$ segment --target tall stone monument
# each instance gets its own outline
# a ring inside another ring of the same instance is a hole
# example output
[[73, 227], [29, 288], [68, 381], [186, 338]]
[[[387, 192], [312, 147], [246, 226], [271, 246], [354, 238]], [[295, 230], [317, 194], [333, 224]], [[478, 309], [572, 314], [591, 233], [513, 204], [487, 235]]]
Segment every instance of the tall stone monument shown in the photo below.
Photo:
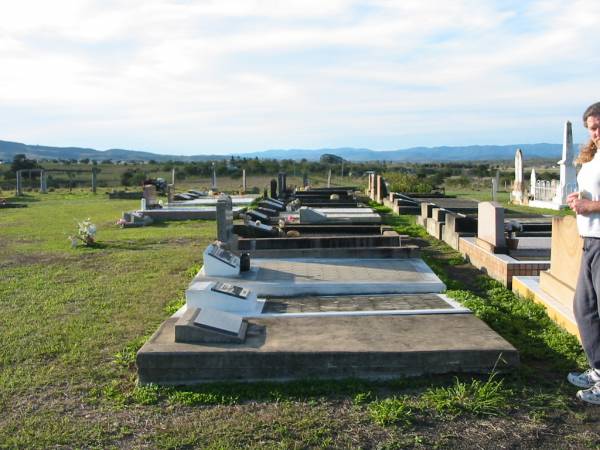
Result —
[[535, 200], [535, 192], [537, 180], [535, 170], [533, 167], [530, 177], [530, 186], [529, 193], [531, 198]]
[[212, 175], [211, 190], [216, 191], [217, 189], [217, 181], [215, 164], [213, 161], [212, 166]]
[[556, 191], [556, 195], [553, 200], [553, 202], [559, 205], [566, 205], [566, 198], [568, 194], [577, 190], [576, 172], [574, 162], [572, 127], [571, 122], [567, 121], [565, 124], [563, 139], [562, 158], [558, 162], [560, 169], [560, 181]]
[[217, 240], [228, 246], [233, 236], [233, 224], [232, 201], [231, 197], [227, 195], [221, 194], [218, 198], [216, 208], [217, 230]]
[[515, 157], [515, 180], [513, 185], [513, 189], [511, 193], [511, 201], [514, 203], [519, 204], [523, 203], [523, 157], [521, 148], [516, 150]]

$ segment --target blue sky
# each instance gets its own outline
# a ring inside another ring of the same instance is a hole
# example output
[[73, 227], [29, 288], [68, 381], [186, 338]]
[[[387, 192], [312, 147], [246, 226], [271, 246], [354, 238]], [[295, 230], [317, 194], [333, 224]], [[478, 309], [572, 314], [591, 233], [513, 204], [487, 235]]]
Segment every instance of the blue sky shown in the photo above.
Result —
[[600, 54], [596, 48], [596, 31], [600, 17], [600, 2], [591, 0], [556, 1], [414, 0], [379, 1], [311, 0], [168, 1], [164, 0], [94, 1], [83, 0], [21, 1], [0, 0], [0, 87], [0, 139], [36, 144], [91, 147], [96, 149], [123, 148], [175, 154], [217, 154], [282, 148], [366, 147], [381, 151], [417, 146], [561, 142], [564, 122], [571, 119], [577, 143], [587, 138], [579, 117], [586, 106], [600, 99], [597, 76], [600, 66]]

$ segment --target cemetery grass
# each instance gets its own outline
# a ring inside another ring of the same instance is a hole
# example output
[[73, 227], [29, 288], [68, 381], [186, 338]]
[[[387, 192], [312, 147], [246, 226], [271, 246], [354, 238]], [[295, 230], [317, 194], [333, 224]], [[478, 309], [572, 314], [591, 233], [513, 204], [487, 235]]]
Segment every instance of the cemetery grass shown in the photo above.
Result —
[[[28, 208], [0, 211], [0, 411], [0, 448], [469, 448], [594, 448], [600, 445], [597, 410], [574, 401], [575, 389], [563, 382], [565, 371], [582, 364], [582, 355], [575, 340], [552, 324], [537, 305], [519, 298], [477, 273], [447, 246], [427, 237], [412, 217], [390, 215], [386, 219], [400, 231], [415, 235], [423, 247], [423, 256], [450, 288], [450, 294], [467, 305], [520, 350], [523, 366], [515, 373], [475, 377], [466, 375], [394, 380], [383, 382], [310, 380], [286, 383], [226, 383], [178, 388], [136, 385], [134, 361], [136, 349], [182, 301], [183, 290], [200, 265], [201, 251], [216, 233], [214, 222], [188, 221], [134, 229], [119, 229], [113, 224], [123, 211], [137, 206], [138, 201], [108, 200], [103, 196], [80, 192], [26, 196]], [[74, 232], [75, 220], [90, 217], [98, 227], [98, 247], [70, 249], [66, 236]]]

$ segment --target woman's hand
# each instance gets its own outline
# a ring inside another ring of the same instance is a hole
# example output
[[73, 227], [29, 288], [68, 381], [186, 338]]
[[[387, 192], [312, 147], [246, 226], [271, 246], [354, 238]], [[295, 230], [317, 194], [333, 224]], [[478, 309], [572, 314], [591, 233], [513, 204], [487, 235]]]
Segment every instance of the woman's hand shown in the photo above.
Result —
[[577, 198], [569, 200], [570, 195], [567, 200], [569, 207], [578, 214], [585, 215], [600, 211], [600, 202], [586, 199], [581, 199]]

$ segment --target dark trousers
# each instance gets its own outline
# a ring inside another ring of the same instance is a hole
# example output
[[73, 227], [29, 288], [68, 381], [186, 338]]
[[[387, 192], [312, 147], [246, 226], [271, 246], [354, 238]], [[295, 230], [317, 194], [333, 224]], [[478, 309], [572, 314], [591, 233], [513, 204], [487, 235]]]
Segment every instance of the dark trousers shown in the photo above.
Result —
[[595, 369], [600, 369], [600, 311], [599, 307], [600, 283], [600, 238], [584, 238], [584, 245], [579, 276], [575, 293], [573, 308], [581, 339], [583, 348], [591, 367]]

